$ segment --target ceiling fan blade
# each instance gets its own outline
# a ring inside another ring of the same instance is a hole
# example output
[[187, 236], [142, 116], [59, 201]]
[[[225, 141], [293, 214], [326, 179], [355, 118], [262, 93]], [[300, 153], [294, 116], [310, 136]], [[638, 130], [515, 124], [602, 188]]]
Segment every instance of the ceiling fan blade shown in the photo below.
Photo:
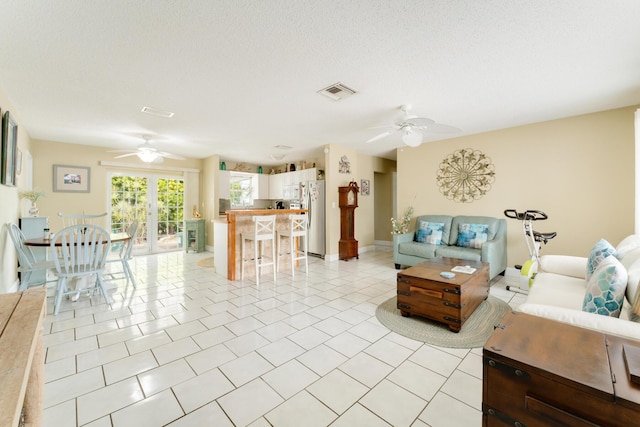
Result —
[[135, 153], [135, 150], [127, 149], [119, 149], [117, 150], [109, 150], [106, 152], [113, 153]]
[[137, 155], [137, 152], [130, 152], [127, 154], [125, 154], [114, 157], [114, 159], [116, 159], [128, 157]]
[[386, 131], [388, 132], [384, 132], [366, 141], [367, 143], [371, 143], [381, 139], [385, 137], [390, 135], [396, 131]]
[[407, 124], [411, 124], [411, 125], [416, 127], [421, 126], [427, 126], [435, 124], [435, 121], [429, 118], [413, 116], [406, 119], [403, 123]]
[[426, 131], [429, 133], [438, 133], [442, 134], [447, 133], [457, 133], [462, 131], [458, 128], [452, 126], [436, 123], [430, 125], [426, 126]]
[[186, 158], [182, 156], [170, 153], [164, 152], [159, 152], [158, 154], [163, 157], [164, 157], [177, 160], [186, 160]]

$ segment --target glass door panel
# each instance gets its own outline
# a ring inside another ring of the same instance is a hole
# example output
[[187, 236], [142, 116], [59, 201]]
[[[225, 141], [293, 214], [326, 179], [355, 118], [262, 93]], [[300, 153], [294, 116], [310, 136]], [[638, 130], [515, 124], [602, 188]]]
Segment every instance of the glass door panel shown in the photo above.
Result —
[[128, 225], [136, 218], [139, 222], [139, 230], [133, 250], [133, 254], [153, 253], [183, 249], [184, 187], [184, 180], [180, 178], [170, 178], [151, 175], [141, 176], [132, 176], [111, 174], [111, 232], [118, 232], [125, 231]]
[[111, 232], [124, 232], [130, 223], [134, 220], [139, 220], [139, 227], [137, 237], [132, 250], [133, 254], [149, 253], [150, 249], [147, 237], [147, 216], [148, 194], [148, 177], [114, 175], [111, 179]]
[[157, 251], [164, 251], [182, 249], [184, 244], [183, 233], [184, 205], [183, 201], [184, 197], [184, 183], [182, 179], [171, 179], [161, 178], [157, 180], [157, 215]]

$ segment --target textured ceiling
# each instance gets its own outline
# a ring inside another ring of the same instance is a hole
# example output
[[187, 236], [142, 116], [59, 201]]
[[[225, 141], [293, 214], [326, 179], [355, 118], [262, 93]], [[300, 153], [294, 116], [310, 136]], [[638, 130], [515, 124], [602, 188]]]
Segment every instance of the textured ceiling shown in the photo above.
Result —
[[[218, 153], [223, 159], [270, 165], [318, 156], [324, 144], [335, 143], [369, 154], [395, 158], [395, 148], [402, 146], [398, 133], [367, 145], [366, 140], [381, 132], [373, 127], [391, 124], [399, 116], [398, 105], [412, 103], [417, 114], [460, 128], [463, 135], [631, 105], [640, 104], [640, 1], [636, 0], [375, 0], [328, 1], [324, 0], [200, 0], [66, 0], [62, 1], [2, 0], [0, 23], [0, 86], [17, 110], [21, 122], [33, 138], [114, 148], [135, 148], [146, 134], [160, 150], [200, 159]], [[315, 92], [339, 81], [359, 92], [337, 103]], [[143, 105], [176, 113], [170, 120], [141, 113]], [[282, 162], [269, 159], [270, 154], [287, 154]], [[276, 145], [291, 145], [291, 151], [277, 150]]]

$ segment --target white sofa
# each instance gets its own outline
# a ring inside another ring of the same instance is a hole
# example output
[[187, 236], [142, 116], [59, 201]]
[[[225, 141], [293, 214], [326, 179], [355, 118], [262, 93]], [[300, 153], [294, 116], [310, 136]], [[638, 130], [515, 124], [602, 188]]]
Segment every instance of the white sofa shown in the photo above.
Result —
[[586, 284], [587, 258], [571, 256], [553, 255], [546, 255], [541, 257], [538, 271], [525, 302], [518, 307], [517, 311], [548, 318], [558, 321], [614, 335], [640, 340], [640, 324], [630, 307], [634, 303], [640, 277], [640, 235], [632, 235], [623, 240], [616, 248], [616, 256], [627, 271], [627, 285], [623, 307], [619, 318], [581, 311], [586, 291]]

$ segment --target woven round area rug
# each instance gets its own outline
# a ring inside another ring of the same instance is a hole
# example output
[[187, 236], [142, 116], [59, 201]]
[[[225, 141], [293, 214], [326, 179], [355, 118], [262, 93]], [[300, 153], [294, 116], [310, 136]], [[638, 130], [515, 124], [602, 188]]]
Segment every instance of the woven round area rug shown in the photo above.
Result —
[[445, 325], [420, 316], [413, 315], [409, 317], [402, 317], [398, 308], [395, 296], [377, 306], [376, 313], [377, 319], [390, 330], [406, 337], [419, 341], [438, 346], [452, 348], [478, 348], [484, 345], [493, 331], [494, 327], [511, 308], [507, 303], [496, 297], [490, 296], [480, 304], [458, 333], [453, 332]]

